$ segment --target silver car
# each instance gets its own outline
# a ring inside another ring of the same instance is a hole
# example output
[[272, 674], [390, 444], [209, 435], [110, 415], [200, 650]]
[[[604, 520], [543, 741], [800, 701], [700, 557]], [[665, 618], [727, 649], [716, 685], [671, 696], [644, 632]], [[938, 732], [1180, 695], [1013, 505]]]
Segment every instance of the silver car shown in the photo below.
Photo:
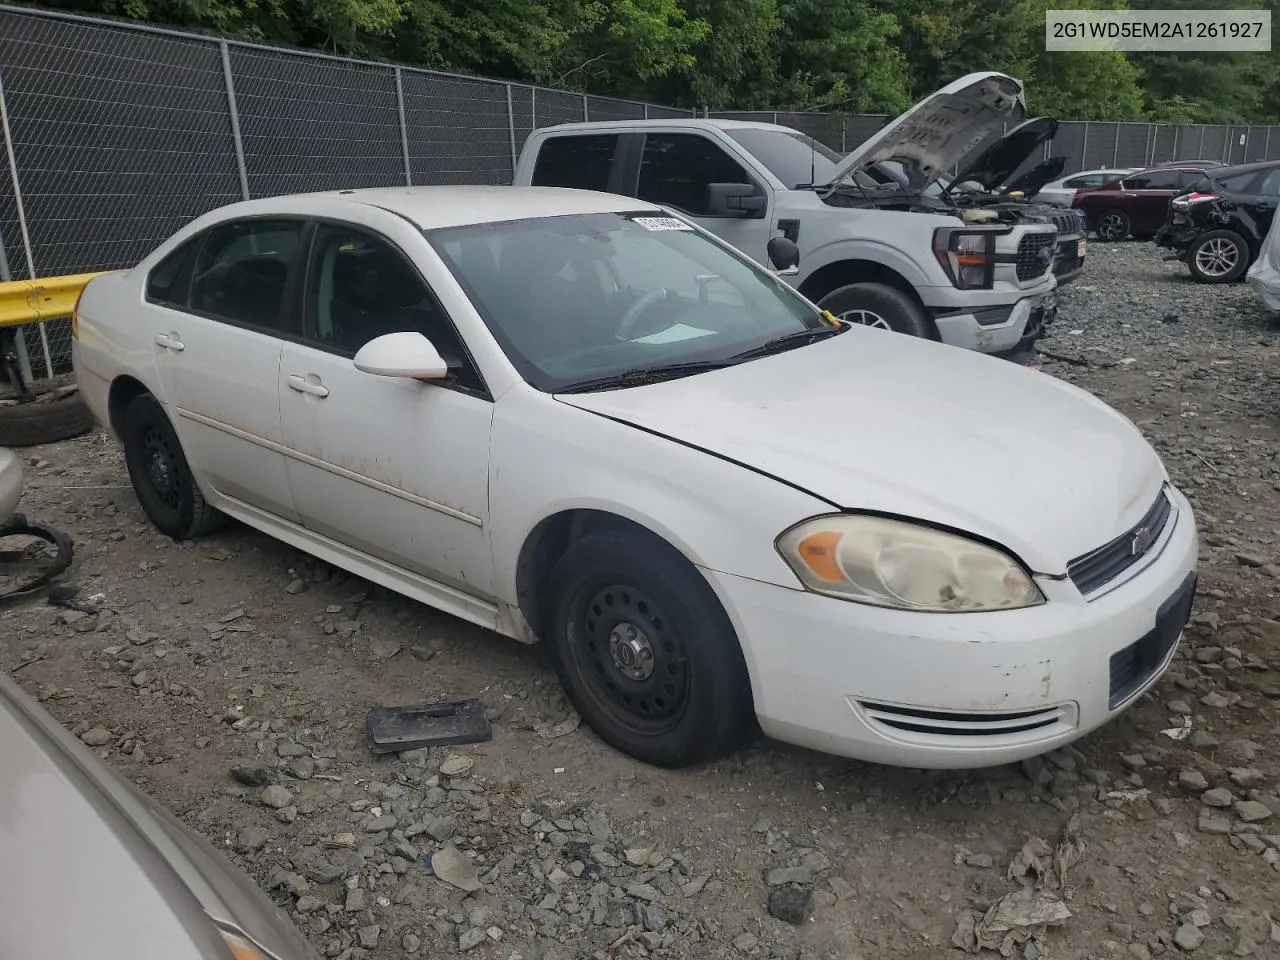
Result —
[[[0, 957], [27, 960], [76, 960], [88, 956], [120, 960], [319, 960], [301, 934], [250, 880], [207, 843], [109, 769], [5, 675], [0, 672]], [[10, 469], [0, 449], [0, 508], [9, 505]]]
[[1078, 189], [1092, 189], [1137, 171], [1138, 168], [1107, 168], [1078, 172], [1046, 184], [1033, 196], [1036, 201], [1062, 206], [1070, 207]]

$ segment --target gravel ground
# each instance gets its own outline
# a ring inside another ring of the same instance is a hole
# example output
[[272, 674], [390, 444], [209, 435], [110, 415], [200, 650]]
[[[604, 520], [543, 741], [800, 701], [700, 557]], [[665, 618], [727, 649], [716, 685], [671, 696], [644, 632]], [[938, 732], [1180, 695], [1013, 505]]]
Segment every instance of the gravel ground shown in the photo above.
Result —
[[[646, 768], [607, 748], [575, 720], [540, 654], [350, 579], [254, 532], [236, 528], [197, 543], [173, 544], [156, 535], [136, 506], [118, 450], [101, 435], [31, 451], [25, 512], [72, 532], [79, 550], [70, 578], [101, 610], [87, 615], [28, 600], [0, 612], [0, 665], [128, 777], [226, 850], [288, 909], [325, 957], [382, 960], [412, 956], [543, 960], [585, 958], [934, 958], [1001, 937], [986, 909], [1038, 906], [1062, 922], [1011, 954], [1057, 958], [1280, 955], [1280, 725], [1280, 553], [1279, 332], [1245, 286], [1198, 287], [1144, 243], [1094, 245], [1084, 277], [1060, 293], [1061, 314], [1039, 357], [1045, 371], [1093, 390], [1141, 425], [1197, 508], [1203, 532], [1202, 592], [1181, 658], [1156, 690], [1110, 726], [1063, 752], [1015, 767], [957, 774], [876, 768], [762, 742], [715, 766], [677, 773]], [[495, 724], [488, 744], [375, 759], [362, 740], [365, 709], [424, 698], [482, 697]], [[1190, 725], [1182, 740], [1161, 733]]]

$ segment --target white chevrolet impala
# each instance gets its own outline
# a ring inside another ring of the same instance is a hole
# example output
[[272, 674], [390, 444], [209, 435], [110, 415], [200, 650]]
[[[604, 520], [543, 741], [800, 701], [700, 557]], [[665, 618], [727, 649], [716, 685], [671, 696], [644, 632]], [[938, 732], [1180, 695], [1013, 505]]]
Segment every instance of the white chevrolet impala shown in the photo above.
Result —
[[[1132, 423], [1090, 395], [1041, 373], [936, 343], [838, 322], [712, 235], [632, 198], [558, 189], [453, 187], [368, 189], [256, 200], [218, 209], [191, 223], [133, 269], [93, 279], [77, 307], [74, 358], [80, 389], [93, 411], [122, 443], [137, 496], [152, 523], [170, 537], [195, 538], [230, 516], [360, 576], [520, 641], [549, 643], [565, 689], [601, 738], [644, 761], [673, 767], [717, 757], [757, 732], [839, 755], [916, 767], [974, 767], [1019, 760], [1072, 741], [1123, 711], [1167, 669], [1189, 615], [1196, 584], [1197, 536], [1192, 510]], [[787, 271], [795, 248], [781, 240], [775, 266]]]

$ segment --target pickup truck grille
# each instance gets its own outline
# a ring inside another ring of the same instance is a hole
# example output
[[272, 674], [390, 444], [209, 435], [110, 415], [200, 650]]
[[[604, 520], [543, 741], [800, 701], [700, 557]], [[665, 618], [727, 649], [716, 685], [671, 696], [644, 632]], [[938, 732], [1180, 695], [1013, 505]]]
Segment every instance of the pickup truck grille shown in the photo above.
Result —
[[1050, 218], [1057, 229], [1060, 237], [1070, 236], [1087, 233], [1084, 219], [1073, 210], [1053, 213]]
[[1016, 274], [1019, 281], [1026, 282], [1041, 276], [1052, 268], [1054, 248], [1056, 244], [1056, 235], [1049, 233], [1039, 233], [1026, 235], [1020, 241], [1016, 255]]
[[1137, 525], [1107, 544], [1070, 562], [1067, 574], [1083, 595], [1088, 595], [1113, 580], [1142, 559], [1161, 535], [1172, 514], [1172, 502], [1163, 489], [1154, 503]]

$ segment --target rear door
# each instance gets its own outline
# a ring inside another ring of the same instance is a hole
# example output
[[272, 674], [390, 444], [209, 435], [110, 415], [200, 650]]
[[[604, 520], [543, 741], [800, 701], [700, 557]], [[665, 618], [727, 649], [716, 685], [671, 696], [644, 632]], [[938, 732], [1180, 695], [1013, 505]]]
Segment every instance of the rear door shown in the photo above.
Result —
[[284, 335], [292, 335], [292, 292], [300, 274], [305, 220], [282, 218], [249, 218], [222, 223], [202, 233], [157, 265], [148, 278], [146, 297], [152, 307], [153, 346], [165, 402], [192, 469], [215, 492], [296, 523], [282, 448], [278, 393], [279, 369]]
[[1126, 209], [1129, 213], [1132, 234], [1139, 236], [1153, 234], [1166, 222], [1170, 201], [1183, 190], [1184, 185], [1199, 177], [1200, 173], [1174, 169], [1154, 169], [1135, 174], [1123, 181], [1121, 185]]

